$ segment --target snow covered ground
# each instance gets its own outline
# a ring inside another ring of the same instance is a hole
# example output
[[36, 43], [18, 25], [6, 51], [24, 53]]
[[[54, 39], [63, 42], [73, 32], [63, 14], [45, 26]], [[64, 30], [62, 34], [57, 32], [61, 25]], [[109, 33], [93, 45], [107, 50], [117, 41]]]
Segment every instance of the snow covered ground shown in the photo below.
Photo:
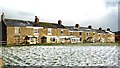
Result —
[[4, 65], [12, 65], [29, 66], [38, 66], [36, 65], [40, 66], [44, 65], [45, 66], [62, 66], [60, 65], [69, 66], [117, 66], [119, 65], [118, 61], [120, 60], [119, 54], [120, 55], [118, 51], [119, 50], [119, 46], [23, 46], [21, 47], [3, 47], [3, 53]]

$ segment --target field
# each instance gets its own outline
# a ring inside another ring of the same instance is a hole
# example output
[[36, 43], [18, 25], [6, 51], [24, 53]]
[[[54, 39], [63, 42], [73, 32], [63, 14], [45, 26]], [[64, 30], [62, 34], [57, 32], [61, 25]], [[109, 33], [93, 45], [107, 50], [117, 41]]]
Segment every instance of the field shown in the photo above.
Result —
[[119, 48], [119, 46], [81, 46], [77, 45], [63, 46], [55, 45], [57, 46], [29, 46], [15, 47], [17, 46], [13, 47], [4, 47], [2, 48], [3, 52], [4, 65], [9, 65], [18, 66], [16, 65], [23, 66], [119, 66], [119, 61], [120, 59], [119, 54], [120, 56], [119, 51], [120, 46]]

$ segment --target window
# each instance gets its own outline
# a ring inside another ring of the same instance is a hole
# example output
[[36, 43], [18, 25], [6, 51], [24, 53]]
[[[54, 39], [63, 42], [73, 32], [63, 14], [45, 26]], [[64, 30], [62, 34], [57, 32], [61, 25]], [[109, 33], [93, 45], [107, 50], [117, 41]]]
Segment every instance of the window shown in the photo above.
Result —
[[80, 41], [82, 41], [82, 38], [80, 38]]
[[82, 35], [82, 32], [80, 32], [80, 35]]
[[70, 35], [73, 35], [73, 32], [70, 32]]
[[76, 39], [76, 42], [78, 42], [78, 39]]
[[100, 36], [100, 34], [97, 35]]
[[50, 28], [48, 28], [48, 34], [52, 34], [52, 29]]
[[21, 37], [18, 36], [14, 37], [15, 41], [15, 44], [19, 44], [20, 42], [20, 38]]
[[15, 34], [19, 34], [20, 32], [20, 31], [19, 27], [15, 27]]
[[63, 29], [61, 29], [61, 35], [63, 33]]
[[90, 33], [86, 33], [87, 37], [89, 34]]
[[95, 35], [95, 33], [92, 34]]
[[76, 41], [75, 38], [74, 41]]
[[34, 33], [38, 33], [38, 29], [34, 29]]
[[37, 40], [37, 38], [30, 38], [31, 43], [32, 42], [36, 42]]
[[55, 42], [56, 41], [55, 38], [50, 38], [51, 43], [52, 42]]

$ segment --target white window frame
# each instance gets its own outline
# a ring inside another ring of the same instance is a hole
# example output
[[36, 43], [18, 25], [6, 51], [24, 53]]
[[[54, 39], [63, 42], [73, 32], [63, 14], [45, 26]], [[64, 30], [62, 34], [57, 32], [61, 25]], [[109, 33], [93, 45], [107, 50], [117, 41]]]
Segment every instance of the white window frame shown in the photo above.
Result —
[[38, 33], [38, 29], [34, 29], [34, 33]]
[[48, 35], [51, 35], [52, 33], [52, 28], [48, 28]]
[[63, 34], [64, 30], [62, 28], [61, 30], [61, 34]]
[[20, 27], [15, 27], [15, 34], [19, 34], [20, 32]]

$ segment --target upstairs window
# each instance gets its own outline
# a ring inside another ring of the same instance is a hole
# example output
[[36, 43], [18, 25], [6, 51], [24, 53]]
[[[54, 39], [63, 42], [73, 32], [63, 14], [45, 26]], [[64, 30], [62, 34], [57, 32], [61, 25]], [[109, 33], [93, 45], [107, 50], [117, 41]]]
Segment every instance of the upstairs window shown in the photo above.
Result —
[[82, 32], [80, 32], [79, 35], [82, 35]]
[[48, 28], [48, 34], [51, 35], [52, 33], [52, 29], [50, 28]]
[[34, 33], [38, 33], [38, 29], [34, 29]]
[[15, 27], [15, 34], [19, 34], [20, 32], [20, 31], [19, 27]]
[[97, 35], [100, 36], [100, 34]]
[[61, 33], [62, 35], [64, 30], [62, 29], [61, 29]]
[[70, 32], [70, 35], [73, 35], [73, 32]]
[[86, 35], [88, 36], [89, 34], [87, 31]]

